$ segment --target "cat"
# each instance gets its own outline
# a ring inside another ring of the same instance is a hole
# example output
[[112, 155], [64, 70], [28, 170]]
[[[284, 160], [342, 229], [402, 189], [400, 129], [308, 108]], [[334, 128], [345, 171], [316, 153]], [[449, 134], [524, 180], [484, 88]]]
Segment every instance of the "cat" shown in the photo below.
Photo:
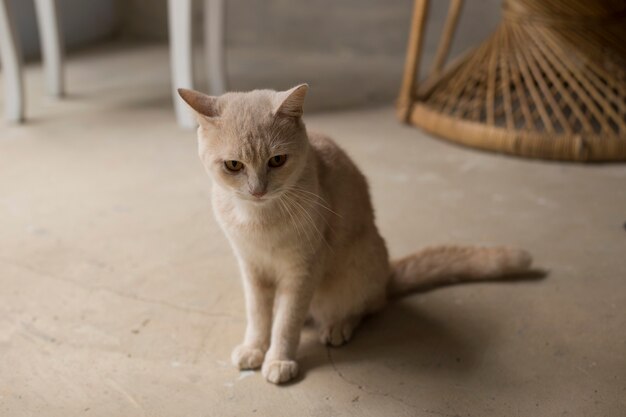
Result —
[[428, 248], [396, 261], [390, 261], [386, 245], [375, 224], [374, 213], [365, 177], [342, 149], [328, 137], [307, 131], [302, 119], [304, 101], [309, 85], [303, 84], [286, 91], [260, 90], [230, 93], [215, 97], [180, 88], [178, 93], [196, 113], [199, 156], [213, 183], [212, 204], [216, 219], [228, 238], [240, 266], [245, 296], [247, 324], [244, 340], [232, 353], [232, 362], [241, 369], [261, 369], [264, 377], [270, 382], [278, 384], [288, 382], [298, 375], [296, 356], [301, 330], [307, 316], [314, 320], [322, 343], [338, 346], [348, 341], [363, 317], [381, 310], [390, 299], [421, 288], [464, 280], [484, 280], [529, 271], [531, 256], [523, 250], [503, 247], [488, 248], [447, 246]]

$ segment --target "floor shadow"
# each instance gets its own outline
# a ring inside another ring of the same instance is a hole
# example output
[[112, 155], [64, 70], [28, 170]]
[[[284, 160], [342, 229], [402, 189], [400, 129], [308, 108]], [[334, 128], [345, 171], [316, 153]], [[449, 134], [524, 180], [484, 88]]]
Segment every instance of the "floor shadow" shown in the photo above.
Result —
[[[304, 373], [311, 372], [320, 367], [332, 367], [340, 377], [350, 383], [349, 378], [340, 371], [341, 365], [347, 365], [351, 367], [356, 363], [376, 363], [387, 368], [396, 368], [404, 374], [427, 375], [436, 375], [459, 376], [473, 371], [480, 365], [484, 352], [498, 332], [497, 321], [487, 327], [476, 315], [466, 314], [466, 308], [454, 305], [452, 300], [446, 305], [439, 304], [431, 311], [415, 303], [413, 298], [408, 297], [404, 299], [392, 300], [384, 310], [368, 318], [360, 325], [351, 341], [342, 347], [334, 348], [321, 345], [317, 340], [314, 328], [310, 324], [305, 330], [300, 350], [301, 377], [294, 381], [296, 383], [304, 378]], [[537, 269], [526, 273], [504, 277], [493, 283], [513, 283], [543, 280], [547, 275], [547, 271]], [[460, 283], [434, 286], [420, 289], [420, 293], [431, 291], [436, 288], [479, 283], [475, 281], [471, 283]]]
[[[470, 372], [476, 364], [476, 353], [481, 348], [463, 334], [459, 333], [440, 319], [419, 308], [396, 301], [379, 313], [364, 320], [349, 343], [340, 347], [329, 347], [321, 345], [316, 339], [313, 328], [308, 328], [309, 336], [300, 347], [302, 373], [321, 367], [330, 366], [336, 369], [342, 363], [368, 363], [380, 360], [390, 367], [398, 366], [407, 371], [423, 372], [449, 366], [455, 372]], [[481, 344], [489, 343], [489, 335], [480, 335]], [[466, 327], [474, 327], [470, 323], [466, 323]], [[461, 316], [459, 320], [468, 320]]]

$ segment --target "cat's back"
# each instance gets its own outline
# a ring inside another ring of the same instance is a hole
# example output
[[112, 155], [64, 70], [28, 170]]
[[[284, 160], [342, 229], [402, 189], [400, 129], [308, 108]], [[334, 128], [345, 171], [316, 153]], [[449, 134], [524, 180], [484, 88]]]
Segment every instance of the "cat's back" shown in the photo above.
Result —
[[312, 132], [308, 136], [317, 158], [317, 174], [322, 191], [327, 197], [335, 210], [351, 216], [358, 215], [368, 219], [373, 218], [373, 213], [366, 178], [348, 155], [336, 142], [326, 135], [320, 133]]
[[365, 178], [356, 165], [342, 148], [332, 139], [327, 135], [316, 132], [312, 132], [308, 134], [310, 142], [316, 154], [319, 165], [323, 171], [320, 173], [322, 177], [329, 176], [326, 174], [333, 174], [344, 173], [342, 174], [358, 177], [362, 180], [364, 186], [367, 186]]

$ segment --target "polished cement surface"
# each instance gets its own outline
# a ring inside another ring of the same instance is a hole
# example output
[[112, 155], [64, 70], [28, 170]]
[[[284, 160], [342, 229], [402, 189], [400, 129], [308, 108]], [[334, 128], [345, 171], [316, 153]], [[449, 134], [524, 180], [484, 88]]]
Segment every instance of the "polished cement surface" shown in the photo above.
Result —
[[177, 128], [169, 101], [166, 50], [138, 50], [79, 55], [69, 61], [70, 94], [64, 102], [44, 98], [40, 69], [28, 68], [29, 123], [20, 127], [0, 123], [0, 415], [8, 417], [41, 416], [513, 416], [624, 416], [626, 410], [626, 165], [575, 165], [517, 159], [458, 147], [396, 122], [392, 108], [310, 114], [306, 119], [309, 128], [329, 133], [347, 150], [369, 178], [379, 225], [394, 257], [426, 245], [441, 243], [509, 244], [529, 249], [539, 266], [550, 272], [545, 279], [452, 286], [405, 298], [364, 323], [351, 343], [338, 349], [318, 345], [311, 328], [304, 331], [299, 357], [303, 375], [293, 384], [279, 388], [265, 382], [258, 372], [238, 372], [229, 363], [230, 350], [240, 341], [244, 328], [243, 300], [235, 260], [210, 211], [210, 184], [196, 156], [194, 133]]

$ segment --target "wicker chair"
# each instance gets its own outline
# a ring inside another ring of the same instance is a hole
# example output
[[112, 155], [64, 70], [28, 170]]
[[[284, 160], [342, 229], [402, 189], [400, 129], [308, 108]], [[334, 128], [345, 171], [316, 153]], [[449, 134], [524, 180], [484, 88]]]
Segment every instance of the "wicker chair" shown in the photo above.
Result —
[[527, 157], [576, 161], [626, 161], [626, 6], [623, 0], [504, 0], [503, 20], [495, 32], [482, 44], [443, 70], [462, 5], [462, 0], [452, 0], [432, 72], [419, 87], [415, 76], [419, 66], [424, 25], [428, 6], [428, 0], [415, 0], [415, 5], [404, 76], [398, 104], [398, 118], [436, 135], [468, 146]]

